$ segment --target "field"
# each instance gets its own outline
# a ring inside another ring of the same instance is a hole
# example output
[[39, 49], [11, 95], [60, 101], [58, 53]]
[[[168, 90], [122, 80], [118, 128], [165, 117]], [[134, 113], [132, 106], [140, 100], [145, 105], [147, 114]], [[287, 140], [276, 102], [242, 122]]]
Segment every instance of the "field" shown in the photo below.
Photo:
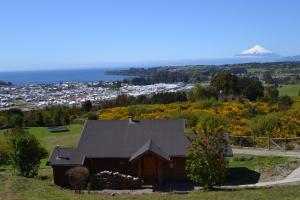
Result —
[[[52, 172], [51, 167], [45, 166], [46, 158], [42, 163], [39, 174], [39, 177], [34, 179], [30, 178], [26, 178], [14, 175], [14, 173], [11, 166], [4, 166], [0, 167], [0, 200], [37, 200], [41, 199], [50, 200], [64, 200], [85, 199], [89, 200], [100, 199], [139, 199], [143, 200], [154, 199], [175, 199], [173, 200], [182, 199], [238, 199], [240, 200], [245, 199], [271, 199], [294, 199], [300, 196], [300, 186], [292, 187], [282, 187], [269, 189], [249, 190], [221, 191], [213, 191], [209, 192], [205, 191], [193, 191], [188, 194], [182, 195], [159, 193], [155, 193], [151, 195], [140, 195], [136, 196], [128, 195], [122, 195], [112, 196], [108, 194], [93, 194], [77, 195], [70, 191], [63, 190], [52, 183]], [[253, 170], [259, 171], [263, 174], [272, 174], [276, 173], [276, 169], [280, 166], [286, 170], [291, 170], [295, 168], [295, 163], [299, 164], [299, 160], [292, 159], [284, 157], [273, 157], [249, 156], [239, 155], [229, 159], [229, 167], [238, 168], [246, 168], [252, 171]], [[68, 127], [70, 132], [54, 133], [48, 132], [47, 128], [39, 127], [28, 128], [28, 131], [36, 136], [44, 147], [50, 152], [55, 145], [67, 146], [71, 147], [77, 145], [82, 127], [82, 125], [72, 125]]]
[[283, 85], [283, 86], [278, 88], [280, 96], [284, 96], [285, 95], [293, 97], [298, 96], [300, 91], [300, 84], [295, 84], [297, 85]]

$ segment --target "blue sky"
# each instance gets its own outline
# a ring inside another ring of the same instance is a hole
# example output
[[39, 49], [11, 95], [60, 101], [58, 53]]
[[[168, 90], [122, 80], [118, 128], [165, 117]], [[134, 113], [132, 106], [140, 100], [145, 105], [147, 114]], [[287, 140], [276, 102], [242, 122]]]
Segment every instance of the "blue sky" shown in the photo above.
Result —
[[61, 68], [124, 66], [136, 63], [147, 63], [148, 61], [167, 60], [225, 58], [236, 54], [257, 44], [281, 55], [293, 55], [300, 54], [300, 13], [300, 0], [196, 0], [147, 0], [105, 0], [50, 0], [46, 1], [36, 0], [17, 1], [13, 0], [0, 0], [0, 70], [15, 70]]

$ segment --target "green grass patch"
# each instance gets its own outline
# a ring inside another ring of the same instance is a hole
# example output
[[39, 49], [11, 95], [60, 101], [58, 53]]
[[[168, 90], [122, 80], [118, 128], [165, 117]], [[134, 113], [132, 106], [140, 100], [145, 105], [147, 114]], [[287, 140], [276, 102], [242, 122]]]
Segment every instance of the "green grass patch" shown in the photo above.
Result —
[[300, 88], [300, 84], [296, 84], [294, 85], [284, 85], [278, 88], [279, 92], [280, 97], [281, 96], [286, 96], [284, 95], [294, 97], [299, 95]]
[[[66, 126], [69, 130], [70, 131], [62, 132], [57, 132], [55, 133], [49, 132], [47, 127], [32, 127], [26, 128], [29, 133], [30, 133], [37, 137], [43, 147], [50, 153], [56, 145], [59, 145], [65, 147], [76, 147], [83, 127], [83, 125], [79, 124], [73, 124], [71, 125]], [[3, 134], [5, 130], [1, 130], [0, 133], [0, 140], [4, 138]]]
[[253, 73], [256, 72], [264, 72], [269, 71], [269, 69], [263, 68], [252, 68], [250, 67], [245, 69], [247, 69], [247, 72]]
[[235, 156], [229, 159], [229, 167], [245, 167], [251, 170], [269, 171], [273, 170], [277, 167], [279, 166], [288, 170], [293, 170], [297, 168], [300, 164], [300, 159], [294, 158], [285, 157], [273, 156], [262, 156], [242, 155], [235, 155]]

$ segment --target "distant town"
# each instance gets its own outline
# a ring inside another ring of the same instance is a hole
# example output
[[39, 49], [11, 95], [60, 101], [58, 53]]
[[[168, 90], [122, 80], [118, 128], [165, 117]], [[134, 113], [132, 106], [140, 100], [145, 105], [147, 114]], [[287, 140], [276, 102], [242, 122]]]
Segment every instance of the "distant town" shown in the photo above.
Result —
[[155, 93], [170, 92], [183, 91], [191, 89], [193, 86], [192, 84], [180, 83], [167, 84], [163, 83], [149, 85], [137, 86], [138, 85], [120, 84], [118, 87], [114, 86], [117, 82], [102, 82], [100, 85], [98, 82], [92, 83], [76, 83], [64, 82], [66, 83], [48, 84], [33, 84], [21, 86], [17, 86], [9, 85], [0, 87], [0, 109], [6, 109], [14, 107], [24, 110], [29, 110], [43, 108], [49, 106], [61, 105], [68, 106], [80, 106], [82, 102], [89, 100], [92, 102], [96, 102], [115, 98], [119, 95], [124, 94], [131, 96], [146, 95], [150, 95]]
[[158, 93], [185, 91], [192, 90], [194, 83], [200, 83], [204, 86], [209, 85], [211, 78], [221, 71], [228, 71], [233, 74], [240, 77], [245, 76], [255, 78], [265, 85], [275, 84], [276, 85], [299, 85], [300, 81], [300, 62], [273, 62], [269, 63], [249, 63], [217, 66], [211, 65], [175, 66], [171, 66], [148, 68], [132, 68], [125, 70], [106, 71], [106, 75], [121, 75], [130, 76], [134, 78], [117, 81], [102, 81], [86, 83], [74, 82], [64, 82], [49, 84], [37, 84], [15, 85], [9, 82], [0, 81], [0, 109], [17, 108], [24, 110], [40, 109], [45, 107], [58, 105], [69, 106], [81, 106], [82, 103], [88, 100], [96, 104], [100, 101], [114, 99], [123, 94], [130, 96], [134, 96], [145, 95], [149, 96]]

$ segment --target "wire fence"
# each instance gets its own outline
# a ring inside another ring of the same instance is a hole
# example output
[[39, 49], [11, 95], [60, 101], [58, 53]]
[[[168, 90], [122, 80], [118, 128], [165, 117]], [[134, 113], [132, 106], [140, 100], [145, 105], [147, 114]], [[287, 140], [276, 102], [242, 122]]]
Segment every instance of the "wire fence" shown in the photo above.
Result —
[[288, 151], [293, 150], [300, 151], [300, 137], [286, 138], [274, 138], [269, 136], [265, 137], [259, 136], [259, 137], [254, 135], [252, 136], [236, 136], [230, 135], [230, 142], [233, 147], [239, 147], [241, 148], [246, 147], [259, 148], [263, 148], [271, 150], [275, 149], [284, 151]]

